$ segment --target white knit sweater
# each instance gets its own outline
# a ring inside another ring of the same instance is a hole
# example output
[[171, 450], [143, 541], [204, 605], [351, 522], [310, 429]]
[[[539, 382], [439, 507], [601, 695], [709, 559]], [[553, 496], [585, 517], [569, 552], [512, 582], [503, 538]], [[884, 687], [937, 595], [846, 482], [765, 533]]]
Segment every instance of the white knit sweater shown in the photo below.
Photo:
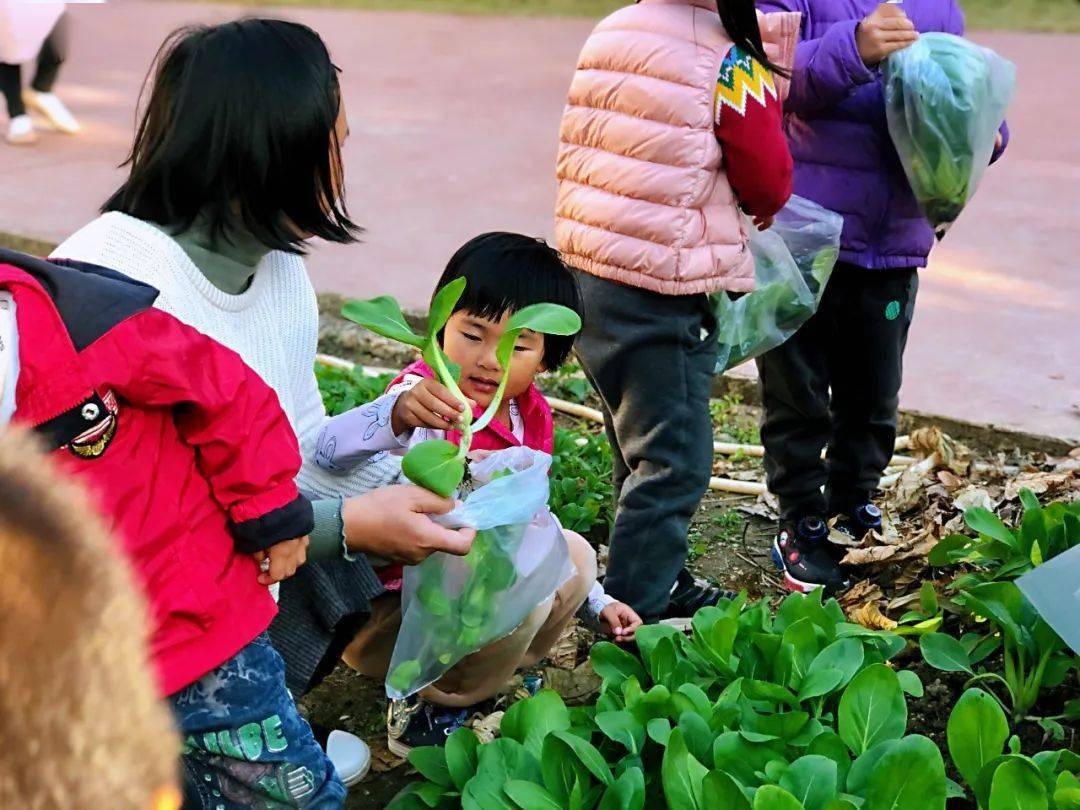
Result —
[[278, 393], [279, 400], [298, 437], [303, 457], [303, 468], [296, 481], [300, 488], [316, 497], [350, 496], [395, 481], [399, 473], [401, 461], [388, 456], [340, 475], [321, 469], [313, 460], [316, 438], [327, 417], [313, 371], [318, 335], [318, 313], [316, 297], [301, 256], [278, 251], [271, 252], [258, 264], [250, 288], [235, 296], [220, 291], [206, 279], [178, 244], [156, 227], [116, 211], [100, 216], [67, 239], [53, 252], [52, 257], [82, 261], [114, 269], [161, 291], [154, 305], [238, 353]]

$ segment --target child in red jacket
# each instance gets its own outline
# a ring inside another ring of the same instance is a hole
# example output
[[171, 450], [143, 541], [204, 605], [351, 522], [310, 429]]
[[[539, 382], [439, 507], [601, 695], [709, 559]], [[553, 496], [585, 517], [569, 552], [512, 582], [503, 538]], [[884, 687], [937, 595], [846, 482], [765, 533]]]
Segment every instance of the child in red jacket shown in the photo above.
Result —
[[267, 585], [294, 572], [302, 562], [313, 511], [292, 482], [301, 464], [297, 443], [273, 391], [231, 351], [151, 306], [158, 291], [105, 268], [44, 261], [0, 250], [0, 423], [9, 418], [33, 429], [63, 471], [84, 485], [119, 542], [149, 603], [151, 615], [150, 649], [161, 693], [167, 695], [184, 738], [186, 806], [223, 808], [285, 806], [340, 807], [346, 792], [285, 688], [283, 665], [265, 633], [277, 609]]

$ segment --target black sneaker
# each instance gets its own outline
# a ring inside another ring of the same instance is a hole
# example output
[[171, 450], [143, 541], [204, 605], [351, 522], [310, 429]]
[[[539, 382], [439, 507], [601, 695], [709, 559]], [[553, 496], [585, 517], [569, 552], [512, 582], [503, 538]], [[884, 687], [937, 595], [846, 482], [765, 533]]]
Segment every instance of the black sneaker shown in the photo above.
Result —
[[773, 545], [772, 554], [774, 562], [783, 573], [784, 586], [789, 590], [806, 593], [823, 587], [827, 593], [834, 593], [847, 587], [847, 578], [839, 562], [844, 550], [828, 541], [829, 526], [821, 516], [812, 515], [803, 518], [797, 522], [786, 521], [781, 524]]
[[453, 708], [438, 706], [427, 702], [415, 696], [402, 700], [391, 700], [387, 710], [388, 749], [396, 756], [406, 758], [413, 747], [444, 745], [448, 736], [466, 723], [471, 713], [469, 708]]
[[882, 528], [882, 514], [879, 508], [870, 502], [857, 507], [849, 514], [840, 514], [833, 523], [833, 529], [847, 535], [857, 541], [861, 541], [867, 533], [873, 531], [880, 532]]
[[700, 608], [716, 605], [721, 598], [734, 599], [737, 594], [720, 588], [708, 580], [695, 578], [691, 572], [684, 568], [679, 573], [671, 590], [669, 604], [664, 614], [659, 617], [659, 623], [689, 627], [691, 618]]

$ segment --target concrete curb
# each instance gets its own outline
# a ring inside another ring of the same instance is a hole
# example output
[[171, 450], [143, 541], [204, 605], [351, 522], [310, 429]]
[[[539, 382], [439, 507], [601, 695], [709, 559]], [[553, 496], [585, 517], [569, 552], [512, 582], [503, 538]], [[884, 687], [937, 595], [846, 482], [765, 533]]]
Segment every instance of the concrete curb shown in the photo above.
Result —
[[[1041, 452], [1051, 456], [1064, 456], [1078, 445], [1066, 439], [1021, 431], [988, 423], [980, 423], [908, 409], [900, 409], [900, 433], [908, 433], [917, 428], [935, 426], [954, 438], [995, 452], [1002, 451], [1007, 452], [1016, 449], [1030, 453]], [[730, 394], [738, 395], [744, 403], [760, 406], [761, 402], [756, 379], [728, 374], [715, 378], [713, 395], [718, 397]]]

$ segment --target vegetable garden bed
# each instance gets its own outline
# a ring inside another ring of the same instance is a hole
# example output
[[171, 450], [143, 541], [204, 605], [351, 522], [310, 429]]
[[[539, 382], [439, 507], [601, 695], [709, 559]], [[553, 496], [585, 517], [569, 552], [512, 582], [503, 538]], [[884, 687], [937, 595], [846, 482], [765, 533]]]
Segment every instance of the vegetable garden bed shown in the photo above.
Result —
[[[304, 703], [311, 717], [359, 732], [375, 749], [376, 773], [350, 796], [351, 807], [383, 807], [399, 789], [413, 785], [398, 807], [728, 807], [829, 809], [939, 806], [947, 793], [949, 807], [1040, 807], [1080, 807], [1078, 720], [1080, 703], [1074, 658], [1014, 593], [1014, 576], [1080, 541], [1080, 505], [1048, 507], [1048, 501], [1074, 501], [1080, 492], [1080, 459], [963, 447], [937, 431], [913, 434], [913, 459], [882, 499], [889, 521], [885, 532], [853, 545], [850, 554], [864, 564], [868, 579], [833, 603], [783, 597], [767, 559], [775, 511], [768, 499], [710, 494], [695, 519], [690, 538], [693, 568], [749, 595], [747, 605], [699, 615], [691, 637], [651, 628], [642, 634], [643, 663], [607, 644], [595, 648], [591, 666], [583, 656], [592, 639], [578, 627], [537, 671], [578, 705], [568, 710], [554, 691], [526, 700], [520, 677], [487, 718], [476, 718], [485, 740], [502, 723], [502, 739], [476, 749], [460, 733], [447, 762], [435, 751], [415, 755], [422, 775], [384, 753], [383, 686], [341, 668]], [[552, 479], [555, 511], [599, 545], [611, 515], [607, 449], [598, 427], [561, 418]], [[386, 382], [323, 369], [319, 379], [330, 408], [348, 408], [378, 394]], [[754, 444], [757, 410], [729, 398], [713, 404], [717, 440]], [[849, 678], [850, 660], [816, 663], [816, 670], [842, 669], [806, 685], [809, 672], [828, 647], [848, 640], [861, 646], [862, 661]], [[760, 460], [737, 454], [718, 458], [717, 475], [761, 481]], [[565, 376], [547, 380], [548, 394], [587, 402], [591, 394], [580, 379]], [[368, 361], [396, 368], [406, 359], [376, 353]], [[881, 716], [843, 710], [869, 704], [889, 706]]]

